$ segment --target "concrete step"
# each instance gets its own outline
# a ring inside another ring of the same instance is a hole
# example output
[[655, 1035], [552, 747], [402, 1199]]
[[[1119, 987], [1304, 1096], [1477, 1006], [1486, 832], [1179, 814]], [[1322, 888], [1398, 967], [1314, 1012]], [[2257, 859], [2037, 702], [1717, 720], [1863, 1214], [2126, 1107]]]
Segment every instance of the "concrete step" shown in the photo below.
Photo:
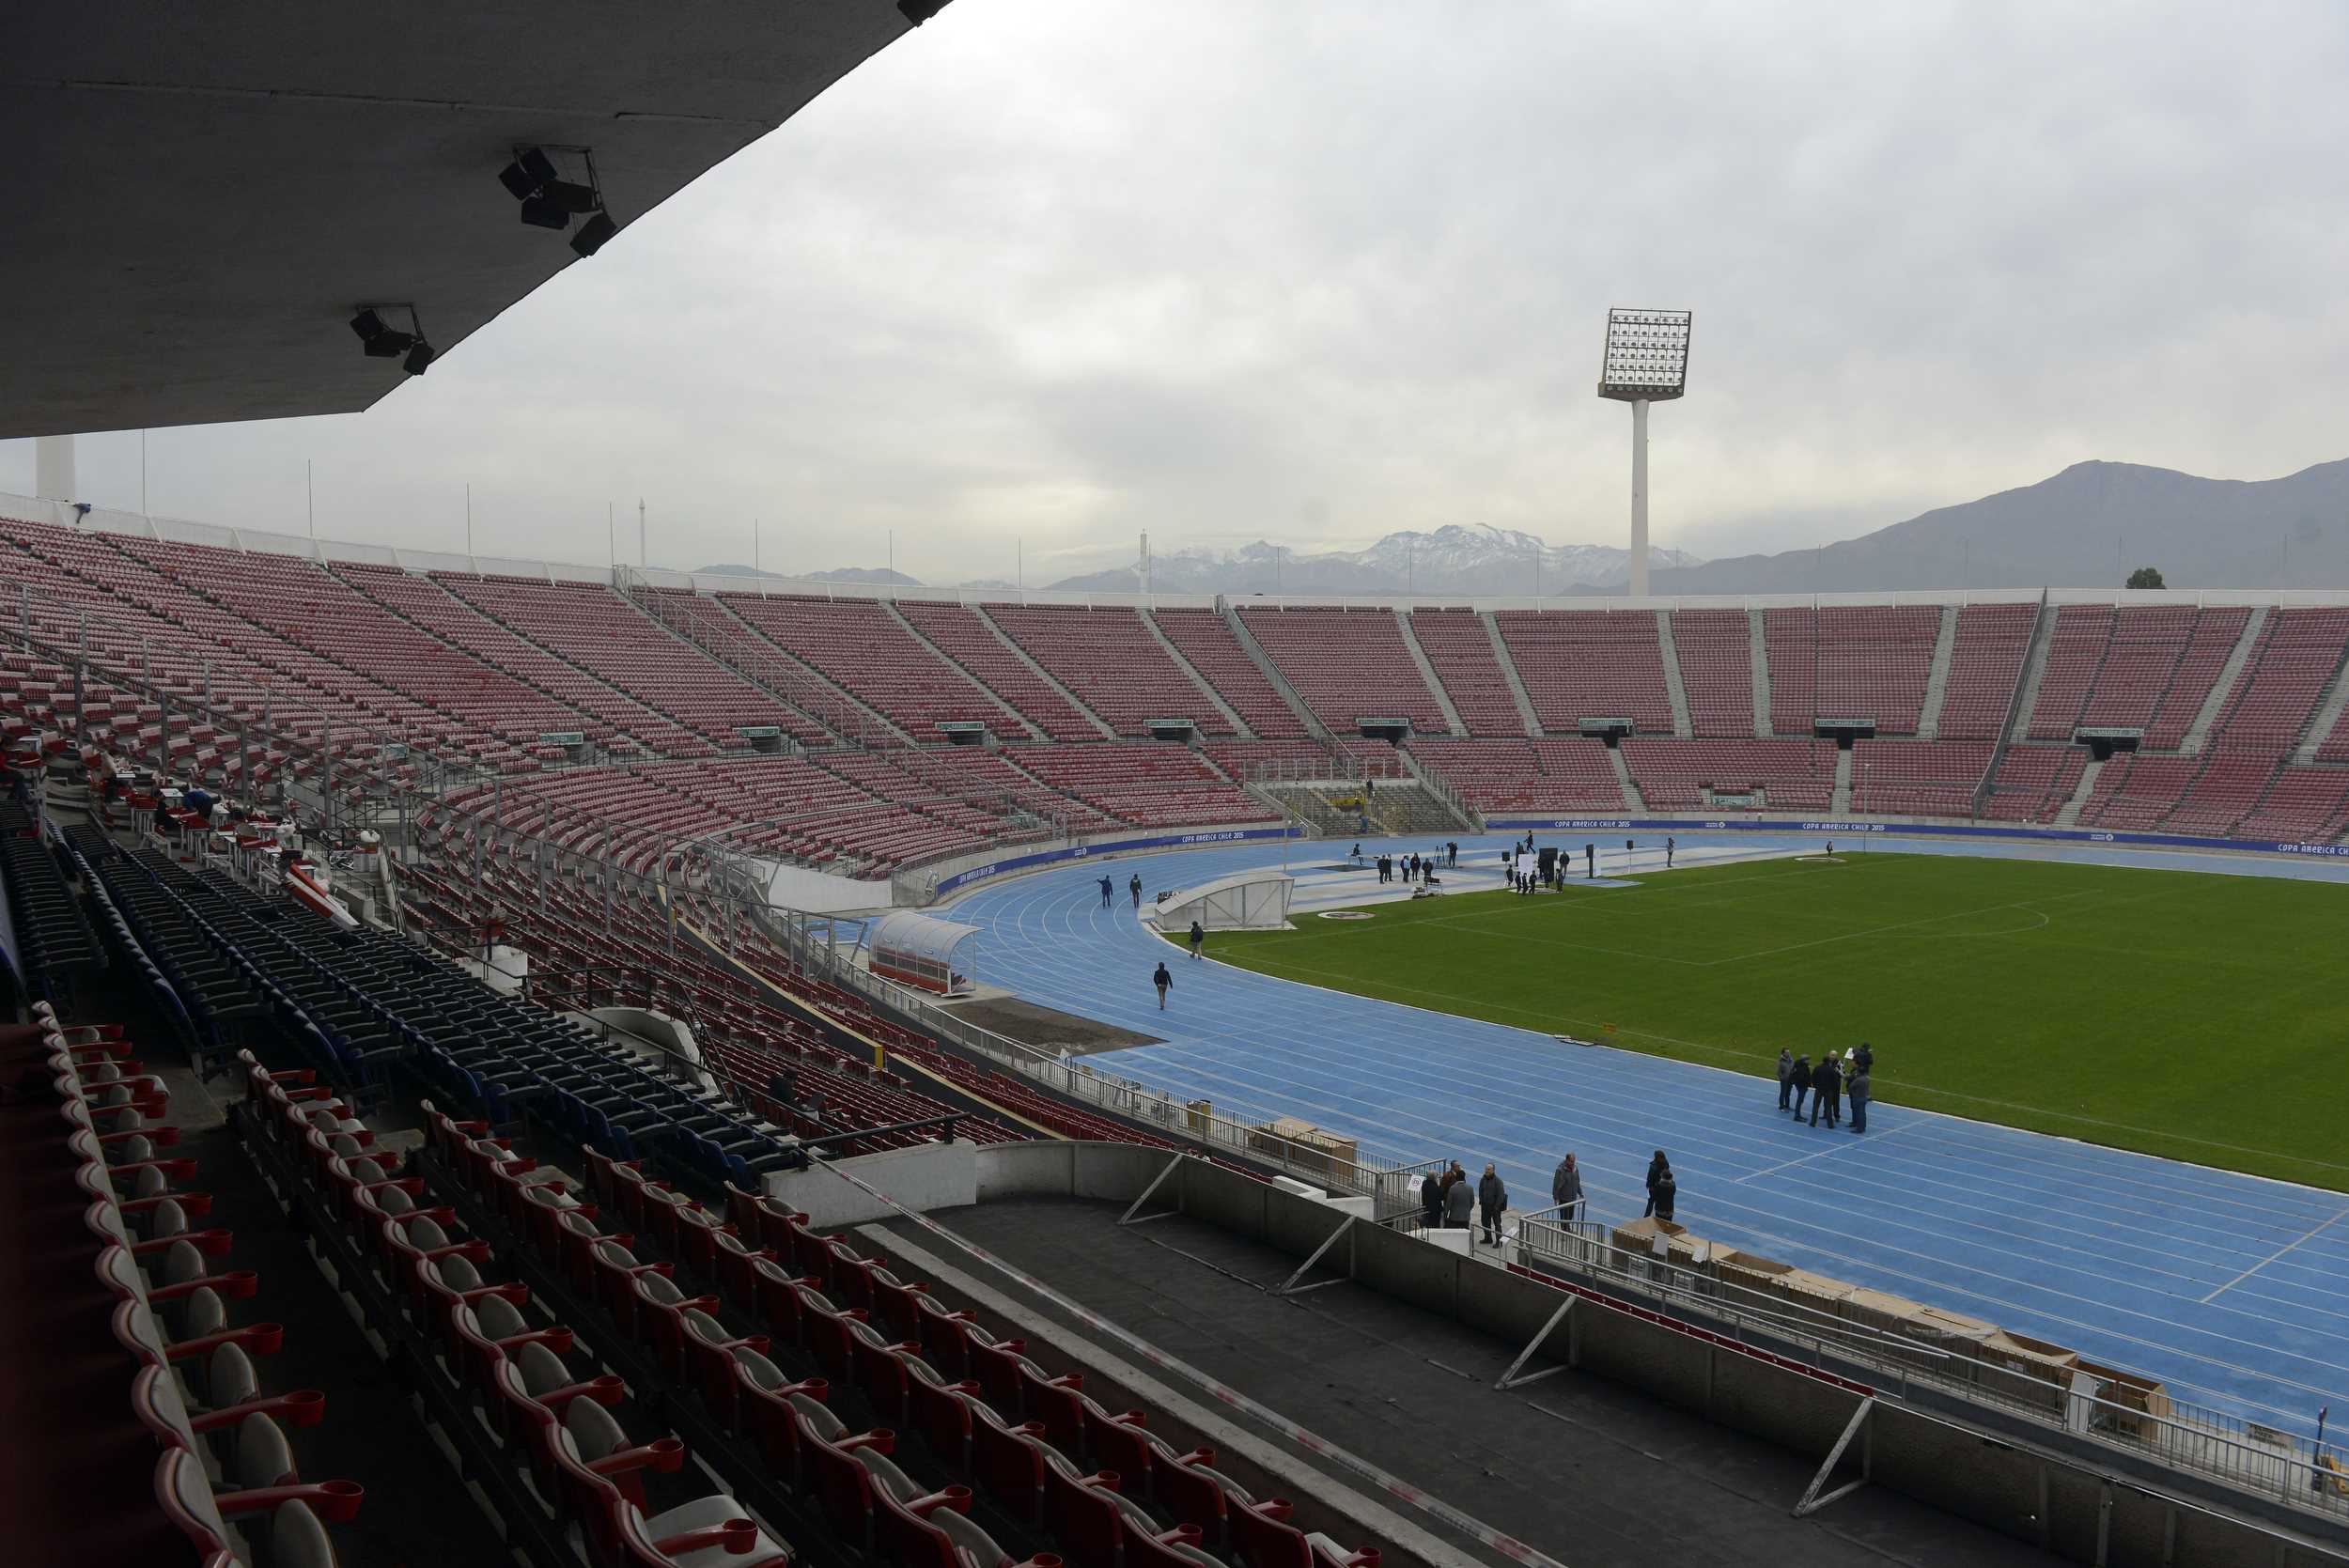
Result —
[[2237, 643], [2180, 745], [2180, 754], [2199, 754], [2205, 746], [2209, 733], [2258, 646], [2270, 612], [2267, 606], [2253, 607]]
[[2056, 815], [2052, 826], [2059, 828], [2070, 828], [2076, 826], [2081, 811], [2092, 796], [2095, 784], [2107, 763], [2092, 757], [2083, 769], [2075, 790]]
[[1478, 613], [1491, 642], [1497, 660], [1521, 716], [1527, 736], [1542, 738], [1545, 735], [1528, 691], [1515, 663], [1513, 656], [1491, 611]]
[[1757, 737], [1766, 738], [1774, 737], [1772, 710], [1773, 693], [1768, 660], [1765, 613], [1759, 606], [1748, 609], [1750, 642], [1750, 660], [1754, 715], [1754, 733]]
[[1835, 772], [1830, 812], [1838, 817], [1847, 815], [1852, 812], [1852, 779], [1854, 752], [1848, 748], [1839, 747], [1836, 753]]
[[1468, 729], [1418, 639], [1408, 610], [1398, 607], [1395, 613], [1402, 639], [1430, 692], [1438, 703], [1454, 737], [1467, 737]]
[[1692, 737], [1692, 726], [1672, 625], [1671, 611], [1659, 609], [1654, 613], [1657, 622], [1663, 671], [1672, 710], [1675, 736], [1684, 738]]
[[1937, 728], [1945, 702], [1958, 614], [1957, 607], [1945, 605], [1941, 609], [1934, 656], [1920, 718], [1917, 735], [1919, 739], [1930, 741], [1937, 738]]
[[1606, 753], [1622, 792], [1626, 808], [1634, 813], [1642, 812], [1647, 808], [1619, 748], [1608, 747]]

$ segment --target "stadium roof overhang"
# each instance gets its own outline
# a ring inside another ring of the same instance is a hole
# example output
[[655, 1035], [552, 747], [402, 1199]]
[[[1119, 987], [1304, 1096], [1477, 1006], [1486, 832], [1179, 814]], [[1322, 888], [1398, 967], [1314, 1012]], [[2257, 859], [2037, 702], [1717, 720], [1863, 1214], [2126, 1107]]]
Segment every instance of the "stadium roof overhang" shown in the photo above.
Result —
[[188, 5], [177, 0], [125, 0], [125, 4], [12, 7], [0, 32], [0, 210], [9, 232], [0, 250], [0, 438], [365, 410], [404, 379], [399, 359], [366, 358], [347, 322], [360, 303], [412, 302], [441, 355], [576, 258], [562, 234], [524, 225], [496, 176], [518, 146], [589, 147], [613, 216], [624, 225], [790, 116], [937, 6], [887, 0], [702, 0], [684, 6], [595, 0], [402, 0], [397, 3]]

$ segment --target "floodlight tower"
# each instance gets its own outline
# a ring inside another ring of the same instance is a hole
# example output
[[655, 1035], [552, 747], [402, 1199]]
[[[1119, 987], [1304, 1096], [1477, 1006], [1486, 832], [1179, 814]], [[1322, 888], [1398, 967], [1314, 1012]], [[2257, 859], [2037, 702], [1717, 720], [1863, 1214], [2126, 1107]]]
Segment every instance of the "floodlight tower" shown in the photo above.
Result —
[[1684, 395], [1692, 313], [1686, 310], [1615, 308], [1610, 310], [1599, 395], [1602, 398], [1630, 402], [1633, 415], [1632, 493], [1629, 593], [1640, 598], [1649, 593], [1647, 489], [1647, 419], [1650, 401], [1676, 399]]

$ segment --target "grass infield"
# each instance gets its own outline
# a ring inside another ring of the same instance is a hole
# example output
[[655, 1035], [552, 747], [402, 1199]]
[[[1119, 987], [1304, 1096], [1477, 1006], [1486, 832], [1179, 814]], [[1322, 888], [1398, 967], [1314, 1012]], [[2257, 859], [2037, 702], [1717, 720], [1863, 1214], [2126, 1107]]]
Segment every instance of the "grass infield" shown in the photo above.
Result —
[[1213, 957], [1269, 975], [1770, 1078], [1781, 1046], [1810, 1054], [1872, 1042], [1875, 1098], [2349, 1191], [2348, 994], [2335, 967], [2349, 949], [2349, 887], [2319, 882], [1931, 855], [1851, 854], [1838, 863], [1765, 861], [1643, 876], [1635, 889], [1581, 889], [1527, 898], [1495, 891], [1374, 907], [1369, 921], [1301, 918], [1298, 931], [1217, 934]]

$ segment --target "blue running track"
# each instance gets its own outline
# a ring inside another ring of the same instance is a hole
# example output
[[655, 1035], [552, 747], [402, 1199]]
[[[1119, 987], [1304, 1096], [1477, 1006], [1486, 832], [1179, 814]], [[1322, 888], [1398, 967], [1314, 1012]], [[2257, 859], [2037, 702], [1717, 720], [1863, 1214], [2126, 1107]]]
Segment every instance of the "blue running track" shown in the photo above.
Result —
[[[1359, 1139], [1364, 1150], [1407, 1160], [1446, 1156], [1498, 1162], [1520, 1211], [1547, 1206], [1548, 1172], [1565, 1149], [1579, 1153], [1595, 1219], [1636, 1217], [1650, 1151], [1668, 1148], [1680, 1182], [1678, 1219], [1700, 1234], [1838, 1278], [1970, 1314], [2167, 1382], [2175, 1396], [2308, 1436], [2320, 1406], [2349, 1402], [2349, 1196], [1876, 1102], [1865, 1137], [1795, 1126], [1777, 1108], [1774, 1081], [1620, 1050], [1564, 1046], [1546, 1035], [1186, 960], [1138, 921], [1124, 889], [1135, 870], [1153, 892], [1283, 861], [1279, 846], [1240, 846], [1076, 863], [981, 889], [955, 903], [953, 917], [983, 927], [979, 974], [1023, 998], [1164, 1039], [1095, 1059], [1100, 1068], [1244, 1115], [1292, 1114]], [[2260, 858], [2024, 845], [1888, 841], [1877, 835], [1871, 852], [1959, 853], [2349, 881], [2349, 864]], [[1817, 841], [1738, 835], [1682, 834], [1688, 849], [1816, 849]], [[1147, 977], [1162, 957], [1175, 973], [1171, 1007], [1160, 1013]], [[1505, 836], [1462, 842], [1462, 863], [1492, 862]], [[1326, 843], [1292, 848], [1299, 863], [1336, 858]], [[1868, 1030], [1881, 1048], [1898, 1049], [1896, 1021]], [[1096, 878], [1113, 872], [1118, 896], [1103, 909]]]

